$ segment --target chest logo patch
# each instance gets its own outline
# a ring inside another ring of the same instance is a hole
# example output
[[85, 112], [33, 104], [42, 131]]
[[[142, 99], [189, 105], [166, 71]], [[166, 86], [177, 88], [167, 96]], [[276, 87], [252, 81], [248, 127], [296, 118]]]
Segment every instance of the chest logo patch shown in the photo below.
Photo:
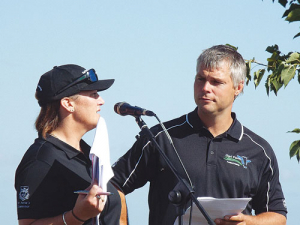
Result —
[[247, 165], [252, 161], [250, 160], [248, 160], [246, 156], [242, 156], [238, 155], [234, 156], [226, 154], [224, 158], [224, 160], [231, 164], [238, 166], [242, 166], [243, 168], [247, 169]]

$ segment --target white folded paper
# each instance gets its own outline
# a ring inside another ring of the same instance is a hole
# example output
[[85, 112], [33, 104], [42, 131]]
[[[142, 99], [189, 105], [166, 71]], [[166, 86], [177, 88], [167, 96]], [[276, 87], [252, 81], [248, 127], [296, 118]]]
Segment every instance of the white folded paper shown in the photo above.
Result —
[[[92, 162], [92, 168], [93, 172], [92, 177], [92, 184], [96, 179], [98, 183], [98, 184], [103, 190], [105, 193], [107, 190], [107, 184], [110, 179], [114, 175], [112, 170], [111, 168], [110, 157], [109, 142], [106, 124], [104, 119], [101, 116], [98, 122], [94, 139], [91, 149], [89, 157]], [[98, 216], [93, 220], [93, 224], [99, 225], [99, 218], [100, 214], [98, 214]], [[107, 196], [103, 196], [105, 197], [105, 202]]]
[[[213, 221], [217, 218], [222, 218], [226, 215], [235, 215], [241, 213], [246, 207], [251, 198], [222, 198], [202, 197], [198, 197], [197, 199], [208, 214]], [[208, 223], [207, 221], [195, 204], [193, 202], [192, 221], [191, 225], [207, 225]], [[188, 208], [186, 212], [183, 216], [183, 225], [187, 225], [189, 224], [190, 214], [190, 208]], [[178, 218], [174, 224], [178, 224]]]

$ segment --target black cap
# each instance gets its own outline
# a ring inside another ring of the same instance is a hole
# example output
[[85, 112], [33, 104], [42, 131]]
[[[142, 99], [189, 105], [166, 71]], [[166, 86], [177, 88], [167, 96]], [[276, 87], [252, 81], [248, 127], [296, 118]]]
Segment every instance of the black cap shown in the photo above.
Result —
[[80, 66], [72, 64], [67, 64], [69, 65], [56, 66], [51, 70], [42, 75], [37, 86], [36, 93], [37, 98], [40, 106], [44, 105], [50, 102], [61, 99], [65, 97], [70, 96], [77, 94], [81, 91], [93, 90], [102, 91], [107, 89], [114, 83], [114, 79], [100, 80], [92, 82], [86, 79], [68, 88], [60, 93], [60, 89], [61, 90], [70, 84], [83, 75], [86, 71], [86, 69]]

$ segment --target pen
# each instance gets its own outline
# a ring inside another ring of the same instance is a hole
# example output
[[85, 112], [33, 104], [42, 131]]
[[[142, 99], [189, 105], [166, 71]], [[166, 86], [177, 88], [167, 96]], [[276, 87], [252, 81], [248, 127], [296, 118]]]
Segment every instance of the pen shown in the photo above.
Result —
[[[77, 190], [79, 191], [74, 191], [75, 194], [87, 194], [90, 192], [86, 190]], [[99, 192], [98, 191], [97, 196], [104, 195], [111, 195], [114, 193], [108, 192]]]

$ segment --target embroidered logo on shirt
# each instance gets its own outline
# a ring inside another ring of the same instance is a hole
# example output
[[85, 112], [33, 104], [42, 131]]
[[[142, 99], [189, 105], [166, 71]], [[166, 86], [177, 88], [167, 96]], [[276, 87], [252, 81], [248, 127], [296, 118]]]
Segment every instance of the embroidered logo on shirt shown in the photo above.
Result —
[[286, 209], [287, 207], [286, 202], [284, 198], [283, 200], [283, 204]]
[[27, 186], [21, 186], [20, 189], [19, 195], [19, 199], [22, 201], [28, 200], [29, 198], [29, 187]]
[[248, 160], [246, 156], [238, 156], [240, 155], [234, 156], [226, 154], [224, 158], [227, 162], [228, 163], [238, 166], [243, 166], [243, 168], [247, 169], [247, 165], [252, 161], [250, 160]]

